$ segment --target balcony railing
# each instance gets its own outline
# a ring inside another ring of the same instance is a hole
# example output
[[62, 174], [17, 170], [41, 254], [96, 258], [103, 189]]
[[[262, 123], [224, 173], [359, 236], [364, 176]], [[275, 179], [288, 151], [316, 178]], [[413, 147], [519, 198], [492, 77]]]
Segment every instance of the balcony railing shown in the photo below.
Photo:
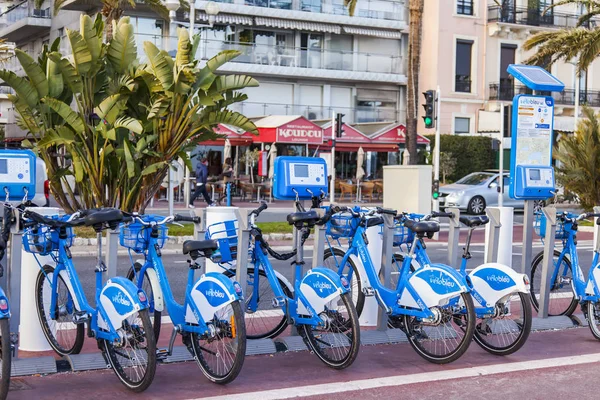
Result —
[[455, 80], [455, 92], [464, 93], [470, 93], [471, 91], [471, 81], [468, 76], [456, 75]]
[[48, 19], [51, 18], [51, 13], [50, 8], [42, 9], [35, 9], [28, 7], [22, 7], [28, 3], [26, 2], [20, 4], [9, 10], [0, 16], [6, 23], [11, 24], [18, 21], [28, 17]]
[[[517, 85], [510, 83], [493, 83], [489, 85], [490, 92], [489, 97], [490, 100], [512, 101], [514, 96], [520, 94], [532, 94], [531, 89], [521, 85]], [[555, 104], [560, 105], [575, 106], [576, 93], [575, 89], [568, 88], [563, 90], [563, 92], [539, 93], [540, 94], [550, 95], [554, 98]], [[580, 90], [579, 99], [579, 104], [594, 107], [600, 107], [600, 91], [592, 90]]]
[[232, 105], [230, 108], [243, 114], [249, 117], [256, 117], [270, 115], [301, 115], [310, 120], [322, 120], [330, 118], [333, 111], [345, 114], [344, 120], [349, 123], [372, 122], [395, 121], [399, 121], [399, 110], [392, 107], [353, 107], [355, 108], [346, 107], [295, 105], [275, 103], [271, 103], [251, 102], [247, 101], [242, 103]]
[[273, 66], [307, 68], [334, 70], [396, 74], [402, 74], [402, 57], [392, 55], [333, 50], [327, 50], [316, 48], [286, 47], [288, 46], [245, 43], [230, 43], [214, 40], [203, 40], [201, 44], [200, 53], [196, 56], [205, 59], [209, 59], [224, 50], [236, 50], [241, 52], [240, 56], [233, 60], [233, 62]]
[[[348, 10], [344, 5], [342, 0], [298, 0], [297, 2], [292, 0], [217, 0], [217, 2], [224, 3], [231, 3], [276, 9], [291, 10], [348, 16]], [[406, 6], [401, 1], [395, 0], [367, 0], [358, 2], [354, 16], [374, 19], [397, 20], [401, 21], [405, 19], [405, 15], [404, 11]]]
[[[544, 9], [532, 9], [524, 7], [500, 6], [490, 6], [488, 9], [488, 21], [493, 22], [510, 23], [523, 25], [552, 27], [561, 28], [571, 28], [576, 26], [580, 15], [568, 13], [557, 12], [550, 10], [544, 14]], [[596, 26], [598, 20], [594, 19], [588, 22], [587, 27]]]
[[8, 86], [4, 85], [0, 85], [0, 94], [13, 94], [15, 93], [14, 89]]

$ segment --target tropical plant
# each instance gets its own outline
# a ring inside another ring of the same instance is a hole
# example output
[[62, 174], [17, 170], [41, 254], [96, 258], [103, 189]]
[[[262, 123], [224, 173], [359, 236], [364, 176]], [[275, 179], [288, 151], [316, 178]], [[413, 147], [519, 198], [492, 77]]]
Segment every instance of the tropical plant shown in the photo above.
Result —
[[34, 138], [32, 146], [46, 163], [52, 191], [58, 203], [67, 211], [97, 207], [118, 207], [126, 211], [138, 210], [143, 212], [153, 195], [158, 191], [172, 161], [180, 158], [192, 169], [186, 152], [199, 141], [214, 138], [213, 128], [220, 123], [226, 123], [256, 133], [255, 125], [241, 114], [226, 109], [230, 105], [247, 99], [238, 89], [259, 84], [254, 78], [238, 75], [216, 75], [215, 70], [240, 54], [234, 51], [225, 51], [212, 58], [202, 69], [193, 57], [199, 38], [190, 39], [187, 30], [179, 30], [179, 41], [175, 60], [150, 42], [144, 42], [144, 51], [148, 61], [142, 64], [138, 61], [133, 29], [127, 17], [113, 23], [114, 37], [107, 44], [102, 41], [104, 24], [99, 14], [94, 20], [85, 14], [81, 19], [80, 31], [66, 30], [73, 54], [65, 58], [59, 51], [59, 38], [50, 47], [44, 49], [37, 62], [24, 52], [17, 50], [16, 54], [27, 76], [19, 77], [9, 70], [0, 70], [0, 78], [15, 90], [16, 95], [10, 97], [17, 113], [17, 124]]
[[537, 48], [536, 54], [525, 61], [530, 64], [541, 65], [548, 67], [560, 60], [567, 62], [576, 59], [578, 73], [587, 69], [600, 53], [600, 28], [594, 24], [590, 24], [590, 20], [600, 14], [600, 0], [558, 0], [544, 10], [544, 14], [556, 7], [568, 5], [582, 6], [585, 11], [578, 19], [576, 27], [537, 33], [529, 38], [522, 47], [526, 50]]
[[576, 131], [577, 135], [566, 135], [561, 137], [554, 152], [554, 158], [558, 161], [556, 169], [558, 183], [562, 185], [566, 191], [576, 194], [583, 208], [589, 210], [600, 203], [600, 115], [595, 113], [591, 108], [583, 107], [583, 114], [584, 118], [580, 119]]

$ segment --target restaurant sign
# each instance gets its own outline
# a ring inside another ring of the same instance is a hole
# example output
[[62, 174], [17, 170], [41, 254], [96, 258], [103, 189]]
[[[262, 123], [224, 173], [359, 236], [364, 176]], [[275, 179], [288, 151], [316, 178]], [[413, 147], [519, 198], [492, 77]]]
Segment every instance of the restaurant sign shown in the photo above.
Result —
[[300, 119], [284, 125], [277, 128], [277, 136], [276, 141], [279, 143], [292, 143], [323, 144], [323, 131], [321, 127], [308, 121], [304, 121]]

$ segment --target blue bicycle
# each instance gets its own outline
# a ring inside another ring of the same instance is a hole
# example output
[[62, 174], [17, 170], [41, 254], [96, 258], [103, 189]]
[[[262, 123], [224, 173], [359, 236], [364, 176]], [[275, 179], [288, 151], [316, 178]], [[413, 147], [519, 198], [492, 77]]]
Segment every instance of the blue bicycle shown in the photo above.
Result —
[[[115, 209], [83, 211], [57, 218], [46, 217], [28, 210], [23, 212], [25, 230], [23, 242], [25, 250], [36, 255], [50, 255], [57, 266], [40, 265], [41, 270], [37, 278], [35, 290], [38, 314], [42, 329], [51, 347], [60, 355], [78, 354], [83, 346], [85, 324], [89, 336], [97, 340], [99, 349], [120, 380], [128, 389], [138, 392], [145, 390], [152, 383], [156, 366], [156, 344], [149, 316], [146, 293], [122, 277], [111, 278], [102, 286], [102, 273], [107, 270], [102, 260], [102, 230], [108, 228], [115, 229], [123, 219], [122, 213]], [[72, 228], [81, 225], [93, 227], [97, 235], [98, 243], [97, 252], [95, 308], [88, 303], [72, 260], [70, 249], [74, 237]]]
[[[550, 272], [550, 297], [548, 307], [548, 315], [571, 315], [579, 304], [584, 314], [588, 320], [591, 331], [595, 338], [600, 339], [600, 260], [598, 249], [595, 249], [592, 262], [587, 281], [584, 276], [578, 258], [576, 234], [578, 229], [579, 221], [593, 217], [600, 217], [600, 214], [590, 213], [585, 213], [578, 215], [567, 212], [559, 212], [557, 216], [556, 238], [562, 241], [563, 250], [554, 249], [553, 262]], [[531, 269], [531, 286], [532, 302], [535, 309], [539, 309], [540, 290], [542, 275], [543, 251], [534, 257]], [[543, 239], [545, 235], [546, 218], [538, 213], [536, 223], [536, 233]]]
[[[357, 313], [348, 292], [348, 281], [327, 268], [314, 268], [302, 276], [301, 269], [304, 264], [303, 245], [311, 230], [317, 223], [325, 223], [329, 215], [321, 219], [315, 211], [300, 211], [288, 215], [287, 220], [289, 224], [295, 226], [297, 232], [292, 253], [281, 254], [272, 249], [264, 239], [261, 231], [254, 221], [267, 206], [264, 202], [260, 207], [250, 213], [249, 220], [252, 241], [250, 265], [247, 270], [248, 276], [248, 287], [245, 302], [246, 321], [249, 338], [270, 338], [278, 336], [289, 325], [295, 326], [309, 349], [313, 351], [327, 366], [336, 369], [342, 369], [351, 365], [357, 357], [360, 343], [360, 333]], [[275, 271], [269, 259], [269, 255], [279, 260], [287, 260], [295, 256], [293, 263], [296, 273], [296, 279], [293, 285], [281, 274]], [[231, 256], [222, 257], [220, 265], [226, 269], [225, 276], [235, 277], [235, 270], [231, 263]], [[237, 245], [237, 238], [230, 243]], [[224, 238], [223, 242], [232, 239]]]
[[246, 347], [246, 332], [241, 304], [242, 292], [241, 286], [219, 273], [211, 272], [204, 274], [196, 282], [193, 275], [200, 265], [195, 261], [200, 257], [212, 257], [219, 247], [216, 240], [186, 241], [183, 245], [183, 254], [190, 254], [188, 278], [184, 304], [177, 303], [172, 292], [163, 263], [160, 250], [167, 239], [167, 224], [180, 221], [199, 222], [199, 217], [175, 216], [164, 217], [148, 215], [141, 216], [134, 213], [130, 215], [134, 222], [121, 226], [120, 244], [137, 254], [144, 254], [145, 260], [141, 263], [132, 261], [132, 266], [127, 277], [147, 293], [153, 320], [155, 336], [159, 337], [161, 325], [161, 314], [166, 308], [173, 324], [173, 329], [168, 349], [159, 351], [159, 358], [171, 355], [176, 335], [181, 333], [183, 342], [197, 362], [204, 375], [213, 382], [223, 384], [230, 382], [236, 378], [240, 371], [244, 362]]
[[[358, 208], [338, 207], [334, 206], [330, 209], [342, 214], [333, 215], [332, 221], [339, 236], [345, 235], [350, 237], [349, 246], [340, 260], [330, 249], [326, 265], [353, 284], [353, 296], [357, 303], [364, 304], [364, 297], [375, 296], [379, 306], [385, 310], [393, 326], [402, 329], [406, 334], [410, 343], [417, 353], [430, 362], [441, 364], [451, 362], [459, 358], [467, 349], [473, 337], [476, 319], [473, 302], [470, 294], [471, 286], [469, 280], [447, 265], [428, 263], [416, 269], [411, 266], [413, 260], [417, 258], [418, 243], [422, 243], [425, 237], [430, 237], [439, 230], [439, 224], [435, 221], [425, 221], [407, 220], [404, 224], [413, 234], [414, 238], [409, 252], [402, 262], [395, 289], [386, 288], [377, 273], [367, 247], [368, 242], [366, 228], [383, 224], [383, 220], [378, 214], [396, 215], [396, 211], [380, 208], [368, 212]], [[361, 276], [355, 261], [360, 259], [366, 276]]]
[[[10, 309], [8, 300], [2, 288], [0, 288], [0, 400], [5, 400], [9, 392], [13, 346], [11, 339], [9, 322], [10, 316]], [[12, 209], [8, 203], [4, 207], [3, 219], [2, 226], [0, 230], [0, 261], [4, 258], [13, 218]], [[4, 273], [4, 268], [0, 263], [0, 278]]]

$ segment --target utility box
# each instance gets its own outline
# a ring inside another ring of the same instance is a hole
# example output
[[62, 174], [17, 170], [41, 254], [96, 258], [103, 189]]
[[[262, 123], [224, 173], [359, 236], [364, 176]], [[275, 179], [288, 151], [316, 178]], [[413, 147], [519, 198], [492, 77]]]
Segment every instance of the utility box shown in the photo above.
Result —
[[393, 165], [393, 166], [383, 166], [383, 207], [394, 209], [400, 212], [404, 211], [413, 213], [428, 214], [432, 211], [432, 176], [433, 170], [431, 165]]

